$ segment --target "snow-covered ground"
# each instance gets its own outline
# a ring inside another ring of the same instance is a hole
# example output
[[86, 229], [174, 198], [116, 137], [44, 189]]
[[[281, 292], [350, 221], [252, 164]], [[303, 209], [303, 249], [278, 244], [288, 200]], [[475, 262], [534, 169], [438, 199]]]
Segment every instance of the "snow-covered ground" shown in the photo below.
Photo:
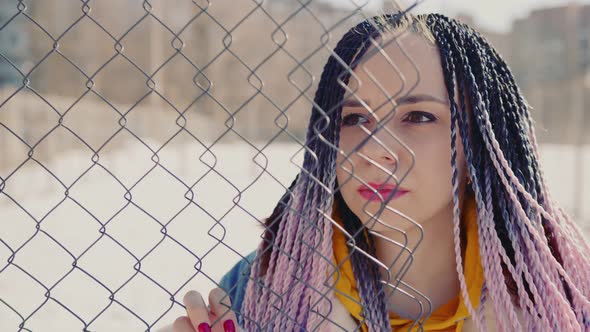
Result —
[[[107, 155], [101, 155], [99, 162], [80, 178], [93, 164], [90, 155], [74, 152], [62, 155], [46, 167], [67, 187], [76, 181], [65, 198], [63, 186], [38, 165], [30, 163], [11, 177], [3, 190], [19, 204], [0, 194], [0, 291], [0, 331], [16, 331], [23, 320], [27, 329], [34, 331], [81, 331], [85, 324], [90, 331], [144, 331], [157, 319], [154, 329], [170, 324], [176, 317], [184, 314], [183, 308], [170, 301], [170, 291], [180, 303], [185, 292], [193, 288], [207, 294], [227, 269], [257, 246], [262, 229], [257, 220], [268, 216], [284, 191], [283, 185], [288, 186], [299, 170], [290, 160], [299, 149], [297, 145], [275, 143], [256, 156], [257, 151], [250, 146], [229, 144], [215, 145], [209, 154], [201, 145], [168, 146], [158, 153], [160, 164], [156, 167], [145, 147], [137, 144]], [[580, 179], [575, 166], [577, 151], [573, 146], [542, 146], [542, 163], [555, 199], [571, 212], [575, 205], [574, 184], [579, 183], [584, 195], [579, 199], [582, 217], [580, 223], [590, 237], [590, 209], [586, 203], [590, 195], [590, 171]], [[584, 165], [590, 165], [590, 147], [585, 148]], [[303, 156], [301, 151], [292, 160], [299, 165]], [[8, 264], [12, 251], [18, 251]], [[167, 238], [160, 223], [166, 225]], [[123, 185], [131, 190], [127, 195]], [[255, 165], [253, 158], [263, 167]], [[38, 226], [33, 218], [41, 221]], [[113, 293], [114, 302], [108, 297]]]

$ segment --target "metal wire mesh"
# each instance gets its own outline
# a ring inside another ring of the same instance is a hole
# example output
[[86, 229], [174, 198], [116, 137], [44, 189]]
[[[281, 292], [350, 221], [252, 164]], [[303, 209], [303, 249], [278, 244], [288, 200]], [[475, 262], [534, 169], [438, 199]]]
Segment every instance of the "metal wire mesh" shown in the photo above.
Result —
[[[263, 219], [301, 169], [307, 124], [319, 73], [339, 36], [355, 23], [382, 10], [351, 1], [347, 9], [310, 1], [205, 0], [201, 1], [63, 1], [51, 2], [3, 1], [0, 34], [27, 36], [14, 47], [0, 52], [10, 85], [2, 89], [0, 100], [0, 219], [2, 231], [0, 235], [0, 330], [51, 331], [154, 330], [168, 325], [185, 310], [181, 297], [191, 288], [204, 293], [216, 286], [225, 271], [252, 251], [261, 240]], [[388, 285], [416, 300], [424, 310], [416, 322], [418, 328], [431, 310], [430, 300], [403, 280], [419, 242], [401, 244], [397, 270]], [[401, 238], [420, 226], [409, 216], [390, 210], [404, 218], [409, 226], [398, 229]], [[401, 183], [414, 165], [404, 170], [385, 171]], [[386, 128], [388, 141], [395, 141], [411, 156], [413, 152]], [[390, 9], [410, 9], [418, 3], [388, 4]], [[352, 169], [347, 169], [347, 155], [341, 165], [358, 180]], [[19, 47], [28, 49], [26, 57], [19, 57]], [[357, 155], [366, 141], [350, 152]]]

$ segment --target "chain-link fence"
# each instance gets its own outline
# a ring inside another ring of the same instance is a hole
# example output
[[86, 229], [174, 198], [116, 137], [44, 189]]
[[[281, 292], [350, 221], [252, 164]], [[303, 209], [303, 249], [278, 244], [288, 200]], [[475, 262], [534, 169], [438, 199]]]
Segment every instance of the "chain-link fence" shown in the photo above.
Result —
[[[379, 3], [245, 0], [159, 1], [0, 1], [0, 85], [0, 331], [145, 331], [163, 328], [185, 313], [181, 297], [192, 288], [206, 295], [234, 264], [250, 254], [261, 242], [265, 221], [303, 166], [308, 125], [321, 70], [341, 35], [356, 23], [385, 11], [408, 10], [419, 3]], [[402, 280], [418, 244], [406, 242], [408, 233], [422, 231], [412, 215], [405, 217], [406, 228], [397, 229], [401, 260], [396, 265], [398, 287], [423, 306], [423, 313], [429, 312], [430, 300]], [[548, 177], [558, 186], [564, 164], [550, 162], [565, 149], [548, 146], [541, 151], [549, 167]], [[588, 179], [571, 178], [583, 187], [588, 188]], [[396, 175], [402, 182], [413, 166]], [[577, 192], [570, 202], [582, 201], [583, 193]], [[590, 213], [577, 205], [580, 219]], [[344, 157], [341, 166], [354, 176]], [[561, 189], [565, 196], [572, 187], [568, 184]], [[425, 79], [414, 65], [418, 80]], [[410, 156], [414, 153], [398, 140]], [[425, 317], [416, 320], [418, 328]]]

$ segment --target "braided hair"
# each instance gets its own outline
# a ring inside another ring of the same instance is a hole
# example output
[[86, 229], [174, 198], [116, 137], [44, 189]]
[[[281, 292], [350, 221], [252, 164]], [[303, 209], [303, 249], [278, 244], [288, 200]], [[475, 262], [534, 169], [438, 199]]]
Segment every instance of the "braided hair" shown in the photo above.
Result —
[[[440, 14], [416, 15], [399, 13], [373, 17], [350, 29], [337, 44], [322, 73], [310, 117], [302, 169], [265, 223], [266, 229], [253, 264], [242, 310], [247, 331], [275, 330], [292, 331], [316, 331], [329, 315], [333, 298], [333, 275], [339, 271], [331, 260], [333, 223], [329, 218], [334, 201], [338, 199], [345, 230], [354, 237], [350, 257], [363, 308], [363, 321], [371, 332], [389, 329], [389, 314], [377, 264], [366, 255], [376, 256], [373, 240], [362, 223], [347, 206], [337, 189], [336, 166], [344, 89], [354, 69], [375, 40], [388, 29], [399, 27], [403, 21], [424, 22], [439, 50], [446, 88], [449, 96], [451, 120], [451, 149], [453, 177], [455, 252], [461, 291], [469, 311], [479, 329], [485, 329], [483, 310], [485, 300], [490, 299], [498, 318], [499, 330], [537, 330], [580, 331], [590, 328], [590, 248], [576, 224], [551, 198], [539, 160], [538, 146], [528, 105], [522, 95], [507, 64], [481, 34], [464, 24]], [[458, 172], [456, 162], [457, 148], [455, 142], [458, 126], [477, 208], [480, 251], [485, 280], [478, 309], [469, 300], [461, 262]], [[519, 320], [515, 310], [522, 307], [523, 321]], [[455, 90], [459, 101], [455, 104]], [[468, 104], [472, 112], [465, 111]]]

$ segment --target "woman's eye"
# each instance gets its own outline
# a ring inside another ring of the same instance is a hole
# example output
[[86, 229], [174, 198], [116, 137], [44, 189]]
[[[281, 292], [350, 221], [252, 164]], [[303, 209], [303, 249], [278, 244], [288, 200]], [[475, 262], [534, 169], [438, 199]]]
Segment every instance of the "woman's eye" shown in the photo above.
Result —
[[[364, 115], [357, 113], [352, 113], [343, 117], [342, 122], [342, 126], [354, 126], [365, 123], [368, 123], [369, 121]], [[358, 118], [359, 119], [361, 119], [361, 121], [365, 121], [360, 123], [359, 122]]]
[[437, 119], [435, 116], [427, 112], [415, 111], [411, 112], [410, 111], [406, 117], [405, 116], [404, 122], [420, 123], [424, 123], [433, 122]]

